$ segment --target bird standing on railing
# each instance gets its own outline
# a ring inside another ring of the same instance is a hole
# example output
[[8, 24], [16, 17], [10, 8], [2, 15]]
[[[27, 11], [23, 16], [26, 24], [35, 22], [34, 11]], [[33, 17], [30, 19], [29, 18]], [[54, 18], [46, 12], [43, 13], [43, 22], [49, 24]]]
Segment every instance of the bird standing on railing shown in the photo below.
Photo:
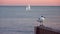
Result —
[[40, 26], [43, 26], [43, 22], [45, 19], [45, 17], [41, 16], [42, 17], [38, 18], [37, 22], [41, 23], [40, 24]]

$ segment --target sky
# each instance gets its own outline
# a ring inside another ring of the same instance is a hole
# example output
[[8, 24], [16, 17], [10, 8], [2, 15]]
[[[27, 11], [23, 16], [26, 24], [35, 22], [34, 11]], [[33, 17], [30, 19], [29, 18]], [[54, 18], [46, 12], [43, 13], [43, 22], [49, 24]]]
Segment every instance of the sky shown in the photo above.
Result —
[[28, 4], [33, 5], [44, 6], [60, 6], [60, 0], [28, 0], [28, 3], [27, 0], [0, 0], [0, 5], [27, 5]]

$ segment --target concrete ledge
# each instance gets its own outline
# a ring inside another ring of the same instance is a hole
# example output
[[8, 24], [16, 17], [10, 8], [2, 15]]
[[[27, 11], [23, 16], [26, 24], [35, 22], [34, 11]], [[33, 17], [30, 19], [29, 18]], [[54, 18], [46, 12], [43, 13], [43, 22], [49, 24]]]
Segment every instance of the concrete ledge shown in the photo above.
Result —
[[60, 34], [60, 31], [55, 30], [51, 28], [43, 26], [36, 26], [35, 29], [35, 34]]

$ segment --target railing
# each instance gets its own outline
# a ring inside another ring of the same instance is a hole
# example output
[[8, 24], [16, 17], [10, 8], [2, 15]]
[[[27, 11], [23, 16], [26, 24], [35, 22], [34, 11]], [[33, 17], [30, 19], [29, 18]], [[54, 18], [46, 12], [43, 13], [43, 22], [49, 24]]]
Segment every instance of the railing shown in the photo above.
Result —
[[60, 34], [60, 31], [57, 31], [51, 28], [41, 26], [37, 26], [36, 28], [35, 26], [35, 34]]

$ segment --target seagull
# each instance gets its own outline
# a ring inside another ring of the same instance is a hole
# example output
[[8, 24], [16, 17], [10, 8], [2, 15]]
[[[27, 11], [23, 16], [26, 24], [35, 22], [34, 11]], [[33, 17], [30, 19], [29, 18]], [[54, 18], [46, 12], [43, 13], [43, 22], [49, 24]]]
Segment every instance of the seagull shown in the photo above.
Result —
[[42, 25], [43, 25], [43, 21], [45, 20], [45, 17], [41, 16], [42, 17], [38, 18], [37, 22], [41, 23], [39, 24]]

